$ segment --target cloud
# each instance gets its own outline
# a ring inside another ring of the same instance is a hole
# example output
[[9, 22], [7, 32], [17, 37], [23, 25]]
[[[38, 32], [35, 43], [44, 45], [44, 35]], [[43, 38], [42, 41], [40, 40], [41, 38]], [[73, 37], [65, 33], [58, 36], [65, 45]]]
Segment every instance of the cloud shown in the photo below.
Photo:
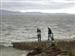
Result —
[[0, 0], [2, 2], [27, 2], [25, 1], [32, 2], [63, 2], [64, 3], [75, 2], [75, 0]]
[[2, 5], [1, 9], [12, 10], [16, 10], [14, 11], [19, 10], [21, 11], [22, 10], [55, 10], [59, 9], [57, 10], [62, 9], [66, 9], [64, 8], [68, 9], [66, 8], [71, 8], [75, 7], [75, 0], [3, 0], [1, 1]]
[[55, 9], [50, 10], [48, 9], [44, 9], [40, 10], [39, 8], [39, 10], [35, 9], [29, 10], [18, 10], [21, 12], [35, 12], [48, 13], [66, 13], [71, 14], [75, 14], [75, 7], [73, 8], [74, 7], [70, 8], [64, 9], [59, 9], [53, 10]]

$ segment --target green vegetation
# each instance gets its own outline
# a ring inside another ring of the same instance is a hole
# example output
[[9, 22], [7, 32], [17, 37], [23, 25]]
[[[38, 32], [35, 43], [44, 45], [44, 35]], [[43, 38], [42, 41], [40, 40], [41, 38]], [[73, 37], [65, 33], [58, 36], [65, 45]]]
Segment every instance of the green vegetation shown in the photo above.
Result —
[[24, 50], [27, 49], [33, 49], [38, 47], [41, 48], [47, 48], [48, 45], [47, 42], [44, 41], [40, 43], [36, 42], [24, 42], [16, 43], [12, 43], [13, 45], [13, 47], [18, 48], [23, 50], [24, 48]]
[[[20, 42], [12, 43], [13, 45], [13, 47], [26, 49], [32, 49], [38, 47], [43, 48], [47, 48], [48, 46], [47, 41], [42, 41], [41, 43], [35, 42]], [[56, 46], [59, 48], [63, 50], [71, 50], [75, 51], [75, 41], [55, 41]]]
[[75, 52], [69, 51], [69, 56], [75, 56]]
[[[47, 41], [44, 41], [40, 43], [36, 42], [25, 42], [15, 43], [11, 43], [15, 46], [12, 47], [18, 48], [24, 50], [25, 50], [28, 49], [26, 50], [30, 49], [28, 50], [33, 49], [38, 47], [39, 48], [46, 49], [48, 46]], [[75, 41], [56, 41], [55, 43], [57, 47], [58, 48], [64, 51], [67, 51], [69, 56], [75, 56]]]

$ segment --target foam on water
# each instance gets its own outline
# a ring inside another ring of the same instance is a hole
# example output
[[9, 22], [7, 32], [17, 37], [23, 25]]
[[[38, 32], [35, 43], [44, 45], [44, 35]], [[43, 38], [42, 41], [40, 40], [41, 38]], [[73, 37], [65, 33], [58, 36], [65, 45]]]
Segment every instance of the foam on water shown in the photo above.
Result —
[[1, 41], [0, 45], [4, 44], [6, 46], [11, 45], [11, 42], [15, 42], [30, 41], [37, 41], [37, 31], [36, 33], [37, 28], [40, 28], [42, 32], [41, 35], [42, 33], [42, 40], [47, 40], [48, 35], [47, 31], [48, 32], [47, 26], [48, 27], [49, 26], [52, 30], [54, 34], [54, 38], [59, 39], [72, 39], [75, 37], [72, 35], [75, 35], [75, 16], [71, 15], [67, 15], [63, 14], [64, 15], [46, 15], [42, 16], [44, 15], [40, 16], [31, 16], [33, 15], [29, 16], [25, 16], [27, 15], [21, 16], [16, 15], [18, 16], [3, 16], [2, 19], [3, 17], [2, 22], [0, 28], [3, 28], [1, 29], [0, 30], [0, 43]]
[[25, 50], [20, 50], [10, 47], [1, 47], [0, 45], [0, 51], [1, 49], [0, 54], [2, 56], [26, 56], [29, 51]]

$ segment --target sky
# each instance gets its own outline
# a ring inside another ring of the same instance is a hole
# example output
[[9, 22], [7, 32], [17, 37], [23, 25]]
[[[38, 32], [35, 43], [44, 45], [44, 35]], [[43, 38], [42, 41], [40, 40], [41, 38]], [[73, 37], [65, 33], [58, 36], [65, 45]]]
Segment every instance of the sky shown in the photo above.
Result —
[[75, 0], [0, 0], [1, 5], [0, 3], [0, 9], [13, 11], [26, 12], [36, 12], [49, 13], [68, 13], [75, 14]]

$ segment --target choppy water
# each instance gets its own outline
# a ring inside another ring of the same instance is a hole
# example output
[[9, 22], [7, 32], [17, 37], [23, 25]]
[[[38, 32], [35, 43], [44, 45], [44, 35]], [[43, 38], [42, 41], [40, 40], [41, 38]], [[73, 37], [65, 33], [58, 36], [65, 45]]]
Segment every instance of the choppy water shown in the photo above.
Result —
[[29, 51], [21, 50], [16, 49], [11, 47], [1, 47], [0, 45], [0, 56], [26, 56]]
[[62, 15], [40, 15], [42, 16], [38, 15], [34, 15], [36, 16], [32, 15], [33, 16], [28, 15], [29, 16], [23, 15], [25, 16], [21, 15], [22, 16], [18, 15], [20, 16], [16, 15], [6, 16], [2, 16], [2, 20], [0, 17], [1, 21], [0, 26], [0, 45], [8, 46], [12, 44], [9, 43], [13, 42], [24, 41], [36, 41], [37, 39], [37, 35], [36, 37], [37, 33], [36, 30], [38, 28], [40, 28], [42, 32], [42, 40], [46, 40], [48, 35], [47, 32], [48, 32], [47, 28], [49, 25], [52, 30], [54, 34], [54, 38], [61, 39], [70, 39], [74, 37], [75, 37], [75, 15], [70, 15], [64, 14]]

